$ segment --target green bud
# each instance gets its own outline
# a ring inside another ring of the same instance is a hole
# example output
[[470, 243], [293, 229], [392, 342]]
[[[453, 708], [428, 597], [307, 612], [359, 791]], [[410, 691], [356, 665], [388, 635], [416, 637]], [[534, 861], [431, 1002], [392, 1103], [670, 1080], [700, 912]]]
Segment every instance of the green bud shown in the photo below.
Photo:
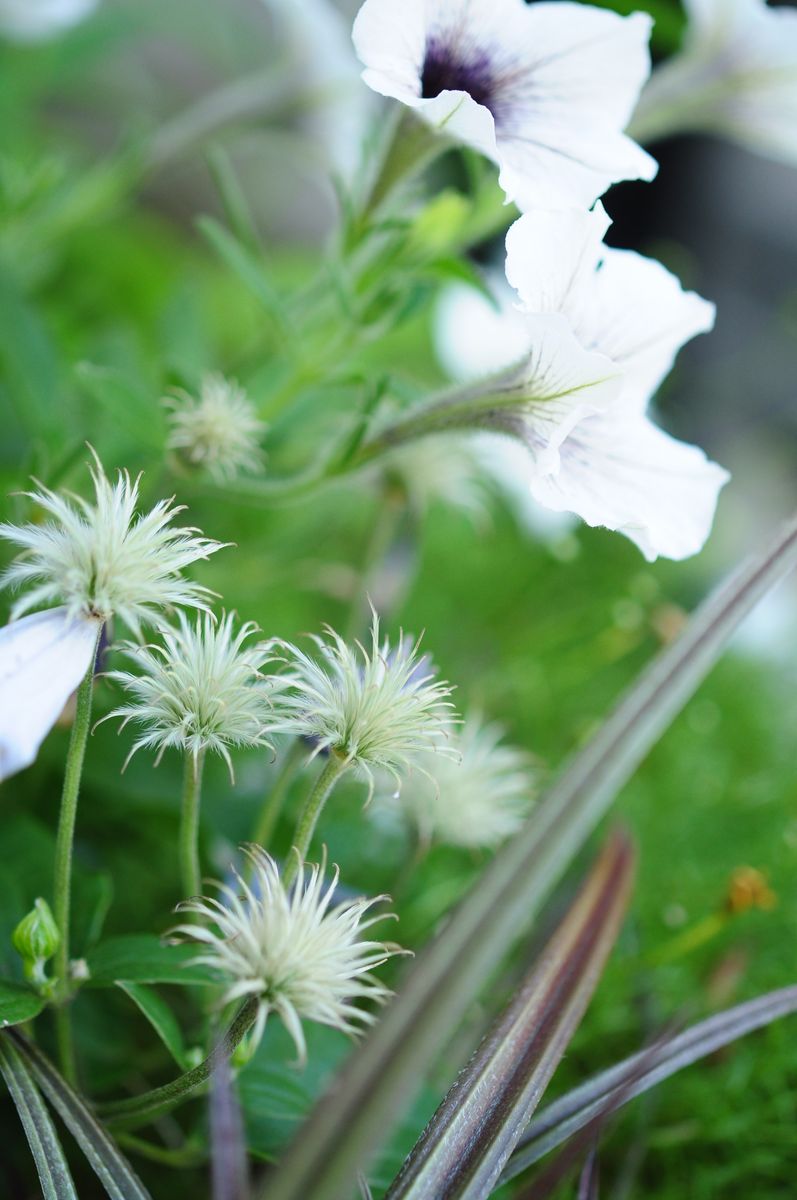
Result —
[[43, 898], [37, 898], [33, 909], [19, 922], [12, 935], [13, 946], [24, 960], [26, 975], [35, 980], [43, 980], [43, 968], [46, 961], [52, 957], [60, 945], [60, 934], [48, 904]]

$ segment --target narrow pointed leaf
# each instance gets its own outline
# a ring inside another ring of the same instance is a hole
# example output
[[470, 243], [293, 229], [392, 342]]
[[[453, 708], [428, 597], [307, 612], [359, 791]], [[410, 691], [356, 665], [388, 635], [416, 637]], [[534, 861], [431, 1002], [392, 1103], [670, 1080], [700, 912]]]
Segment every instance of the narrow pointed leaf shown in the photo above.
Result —
[[151, 1200], [150, 1195], [118, 1148], [78, 1094], [69, 1086], [39, 1049], [24, 1039], [15, 1031], [8, 1035], [40, 1087], [60, 1116], [80, 1147], [111, 1200]]
[[607, 810], [612, 800], [717, 660], [730, 636], [763, 595], [794, 567], [797, 557], [797, 520], [790, 521], [764, 553], [756, 554], [699, 608], [679, 638], [654, 660], [587, 746], [576, 755], [538, 805], [523, 830], [503, 847], [444, 927], [416, 959], [399, 992], [369, 1036], [350, 1057], [326, 1096], [319, 1101], [277, 1170], [270, 1172], [261, 1196], [270, 1200], [336, 1200], [352, 1187], [358, 1171], [389, 1134], [448, 1031], [459, 1021], [488, 977], [518, 938], [549, 890]]
[[57, 1135], [28, 1067], [8, 1038], [0, 1035], [0, 1072], [5, 1080], [23, 1126], [37, 1170], [44, 1200], [77, 1200], [77, 1194]]
[[153, 989], [142, 984], [120, 981], [118, 985], [130, 998], [149, 1022], [177, 1064], [184, 1070], [187, 1065], [187, 1058], [182, 1035], [178, 1021], [168, 1004]]
[[387, 1200], [479, 1200], [489, 1196], [583, 1016], [620, 927], [630, 893], [633, 870], [633, 851], [626, 837], [618, 834], [610, 840], [569, 910], [504, 1013], [500, 1016], [432, 1119], [388, 1193]]
[[212, 1179], [212, 1200], [248, 1200], [250, 1193], [245, 1139], [241, 1110], [227, 1055], [221, 1056], [211, 1077], [210, 1102], [210, 1127]]
[[797, 1011], [797, 985], [772, 992], [717, 1014], [654, 1046], [637, 1053], [566, 1094], [545, 1109], [529, 1125], [501, 1177], [505, 1180], [511, 1179], [567, 1140], [597, 1117], [605, 1116], [633, 1098], [649, 1090], [665, 1079], [752, 1031]]
[[599, 1171], [597, 1151], [593, 1148], [586, 1162], [580, 1177], [577, 1200], [599, 1200]]

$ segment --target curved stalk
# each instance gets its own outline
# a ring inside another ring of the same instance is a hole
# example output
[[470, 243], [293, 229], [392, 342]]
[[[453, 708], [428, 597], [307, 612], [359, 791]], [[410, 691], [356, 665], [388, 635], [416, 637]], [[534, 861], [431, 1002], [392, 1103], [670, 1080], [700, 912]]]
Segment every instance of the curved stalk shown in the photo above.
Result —
[[252, 997], [244, 1004], [219, 1042], [208, 1057], [196, 1067], [167, 1084], [138, 1096], [98, 1105], [97, 1110], [107, 1124], [131, 1129], [150, 1122], [190, 1097], [207, 1082], [215, 1068], [222, 1059], [229, 1058], [249, 1031], [256, 1017], [259, 1003], [258, 998]]
[[305, 860], [315, 828], [326, 801], [338, 779], [349, 768], [347, 762], [331, 751], [324, 767], [309, 795], [300, 814], [293, 840], [293, 848], [297, 853], [290, 856], [285, 865], [283, 876], [284, 885], [288, 887], [295, 877], [299, 864]]
[[198, 895], [201, 889], [201, 878], [198, 843], [199, 837], [199, 821], [202, 777], [204, 765], [204, 749], [195, 755], [187, 754], [185, 760], [184, 780], [178, 854], [183, 895], [186, 898]]
[[74, 1083], [76, 1079], [76, 1068], [70, 1016], [66, 1003], [69, 993], [70, 933], [72, 866], [74, 834], [81, 778], [91, 720], [92, 696], [96, 651], [96, 644], [88, 669], [78, 690], [76, 712], [72, 728], [62, 791], [55, 851], [53, 893], [53, 914], [60, 933], [60, 943], [55, 955], [54, 975], [57, 992], [61, 1005], [56, 1011], [57, 1040], [62, 1071], [69, 1082]]

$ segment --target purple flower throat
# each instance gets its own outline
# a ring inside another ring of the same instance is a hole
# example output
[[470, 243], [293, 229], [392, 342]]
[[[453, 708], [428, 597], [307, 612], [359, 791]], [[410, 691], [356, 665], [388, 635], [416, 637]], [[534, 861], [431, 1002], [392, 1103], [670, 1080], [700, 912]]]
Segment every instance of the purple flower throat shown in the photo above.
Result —
[[493, 111], [495, 83], [490, 60], [486, 53], [476, 51], [471, 56], [459, 55], [451, 48], [439, 42], [431, 41], [427, 44], [421, 76], [421, 96], [426, 99], [434, 98], [447, 89], [467, 92], [479, 104]]

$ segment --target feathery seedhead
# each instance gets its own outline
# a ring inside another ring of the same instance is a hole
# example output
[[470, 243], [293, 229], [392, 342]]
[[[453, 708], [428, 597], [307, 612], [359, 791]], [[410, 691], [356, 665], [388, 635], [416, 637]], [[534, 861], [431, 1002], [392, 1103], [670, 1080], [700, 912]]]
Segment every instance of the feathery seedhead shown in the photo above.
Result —
[[498, 723], [484, 722], [480, 715], [470, 714], [461, 729], [452, 732], [451, 745], [458, 755], [456, 760], [435, 755], [423, 755], [425, 772], [414, 775], [402, 791], [401, 804], [415, 822], [424, 841], [434, 840], [469, 848], [494, 847], [519, 830], [528, 814], [534, 791], [534, 775], [531, 757], [521, 749], [503, 743], [504, 730]]
[[285, 889], [276, 863], [260, 846], [243, 847], [253, 870], [250, 884], [235, 871], [236, 886], [218, 884], [219, 898], [193, 898], [180, 904], [176, 910], [214, 925], [184, 924], [173, 930], [174, 940], [196, 942], [202, 951], [192, 962], [213, 967], [227, 985], [222, 997], [222, 1006], [242, 998], [257, 997], [258, 1010], [251, 1038], [252, 1051], [259, 1044], [270, 1011], [278, 1014], [294, 1042], [300, 1065], [307, 1056], [302, 1017], [353, 1034], [376, 1019], [373, 1014], [356, 1006], [355, 1000], [382, 1003], [391, 993], [370, 973], [400, 951], [393, 945], [362, 939], [363, 932], [389, 914], [365, 917], [366, 913], [386, 896], [348, 900], [332, 905], [339, 874], [336, 866], [330, 880], [325, 880], [325, 857], [320, 865], [300, 865], [294, 884]]
[[94, 450], [90, 470], [95, 492], [94, 504], [68, 493], [61, 495], [39, 483], [36, 491], [25, 493], [51, 518], [43, 524], [0, 524], [0, 536], [20, 547], [22, 552], [0, 577], [0, 585], [18, 589], [29, 584], [33, 587], [13, 605], [12, 618], [43, 605], [64, 603], [71, 616], [94, 616], [106, 620], [116, 614], [138, 637], [143, 621], [159, 623], [165, 613], [179, 604], [207, 610], [210, 590], [182, 578], [182, 569], [222, 548], [221, 544], [198, 535], [194, 528], [173, 528], [171, 522], [183, 507], [161, 499], [148, 514], [137, 513], [140, 477], [133, 480], [127, 471], [119, 471], [115, 484], [108, 479]]
[[204, 468], [218, 483], [229, 482], [246, 471], [255, 472], [262, 468], [264, 459], [259, 443], [268, 427], [258, 419], [255, 409], [242, 386], [218, 373], [203, 376], [198, 398], [181, 389], [163, 401], [170, 410], [167, 446], [184, 456], [193, 466]]
[[268, 734], [274, 730], [274, 700], [286, 683], [280, 676], [262, 675], [262, 668], [274, 659], [267, 643], [244, 644], [258, 631], [255, 623], [247, 622], [234, 632], [234, 613], [227, 614], [217, 621], [208, 613], [199, 615], [193, 623], [181, 612], [178, 625], [164, 630], [163, 645], [138, 646], [129, 642], [124, 650], [140, 672], [113, 671], [108, 673], [132, 695], [130, 702], [114, 710], [106, 719], [121, 718], [123, 728], [129, 721], [144, 727], [127, 760], [140, 748], [156, 748], [159, 760], [166, 748], [177, 747], [195, 758], [203, 751], [220, 753], [233, 776], [228, 747], [269, 745]]
[[402, 632], [395, 647], [380, 639], [379, 618], [374, 610], [369, 649], [358, 642], [353, 649], [330, 626], [325, 627], [326, 638], [313, 636], [321, 661], [315, 660], [293, 645], [282, 643], [290, 664], [291, 690], [284, 696], [282, 730], [312, 739], [318, 753], [329, 749], [349, 764], [358, 767], [366, 776], [373, 792], [373, 768], [383, 768], [400, 784], [400, 775], [418, 767], [416, 757], [421, 751], [456, 754], [446, 743], [453, 720], [452, 686], [436, 679], [427, 656], [419, 654], [420, 642], [408, 640]]

